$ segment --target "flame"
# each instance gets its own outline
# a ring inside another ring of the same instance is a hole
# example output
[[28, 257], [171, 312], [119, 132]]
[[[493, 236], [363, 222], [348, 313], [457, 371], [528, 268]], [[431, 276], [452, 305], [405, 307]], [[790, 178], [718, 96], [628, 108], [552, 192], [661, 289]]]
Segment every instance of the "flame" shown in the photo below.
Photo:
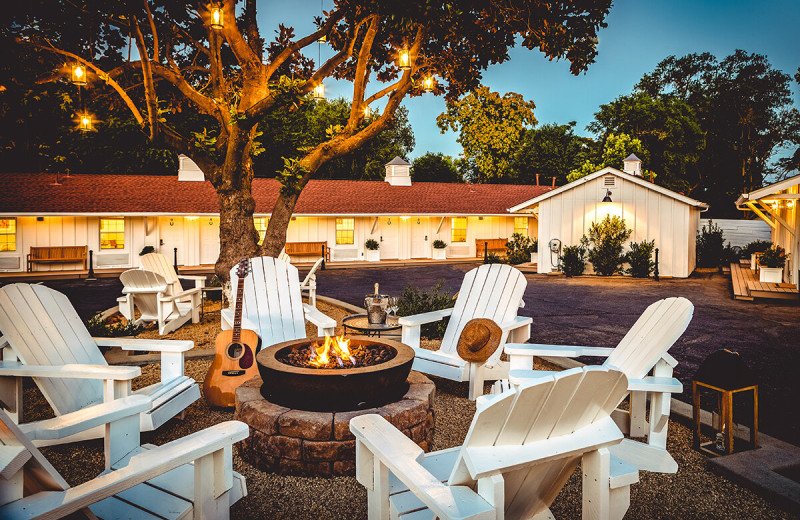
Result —
[[349, 348], [349, 340], [345, 339], [343, 335], [335, 338], [326, 335], [324, 343], [320, 346], [317, 342], [309, 347], [310, 356], [309, 359], [309, 364], [315, 367], [324, 367], [333, 361], [344, 367], [344, 361], [349, 361], [352, 365], [356, 365], [356, 360], [351, 354]]

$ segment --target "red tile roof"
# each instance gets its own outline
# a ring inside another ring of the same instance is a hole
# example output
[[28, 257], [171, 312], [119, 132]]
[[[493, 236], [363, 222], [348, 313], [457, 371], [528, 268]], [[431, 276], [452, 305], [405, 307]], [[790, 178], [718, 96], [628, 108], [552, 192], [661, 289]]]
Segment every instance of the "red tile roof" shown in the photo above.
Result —
[[[60, 179], [61, 186], [53, 186], [54, 174], [11, 174], [0, 174], [0, 214], [19, 214], [88, 213], [212, 214], [218, 212], [217, 195], [209, 182], [178, 181], [177, 176], [84, 174]], [[384, 214], [435, 214], [492, 215], [507, 214], [506, 209], [550, 190], [550, 186], [459, 184], [419, 182], [409, 186], [393, 186], [381, 181], [311, 180], [302, 192], [295, 209], [295, 214], [331, 215]], [[253, 193], [256, 200], [256, 214], [270, 214], [280, 186], [276, 180], [257, 178], [253, 184]]]

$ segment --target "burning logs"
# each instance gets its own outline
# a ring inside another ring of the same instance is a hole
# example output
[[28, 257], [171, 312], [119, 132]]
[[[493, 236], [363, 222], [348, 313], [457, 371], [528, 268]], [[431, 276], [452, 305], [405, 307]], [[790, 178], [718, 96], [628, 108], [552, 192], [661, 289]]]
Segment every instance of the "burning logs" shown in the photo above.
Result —
[[391, 360], [395, 355], [395, 351], [386, 345], [376, 344], [357, 344], [351, 347], [348, 340], [341, 336], [334, 339], [327, 336], [322, 344], [318, 341], [305, 348], [298, 348], [281, 351], [275, 358], [279, 361], [296, 367], [309, 368], [342, 369], [362, 367], [376, 365]]

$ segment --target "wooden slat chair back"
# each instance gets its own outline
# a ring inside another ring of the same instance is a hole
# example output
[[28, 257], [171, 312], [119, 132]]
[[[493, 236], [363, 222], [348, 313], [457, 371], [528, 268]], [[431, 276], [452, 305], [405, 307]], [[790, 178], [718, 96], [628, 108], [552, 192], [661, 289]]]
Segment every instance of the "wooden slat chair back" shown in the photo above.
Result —
[[165, 279], [161, 275], [147, 270], [137, 269], [131, 269], [120, 274], [120, 279], [125, 289], [144, 290], [150, 290], [155, 292], [144, 294], [135, 294], [127, 296], [133, 299], [134, 304], [141, 314], [141, 321], [154, 321], [158, 320], [160, 314], [159, 307], [167, 307], [161, 311], [168, 317], [177, 310], [174, 301], [164, 302], [159, 302], [158, 299], [159, 294], [166, 295], [168, 290], [168, 285]]
[[[259, 257], [250, 259], [251, 273], [245, 278], [242, 314], [244, 323], [249, 322], [258, 328], [257, 333], [261, 338], [263, 347], [282, 342], [306, 337], [303, 305], [297, 268], [288, 263], [272, 257]], [[233, 299], [237, 298], [235, 289], [238, 285], [237, 266], [231, 270], [231, 284], [234, 289]]]
[[174, 267], [164, 255], [157, 253], [149, 253], [142, 256], [140, 260], [142, 269], [156, 273], [163, 277], [172, 290], [171, 295], [176, 295], [184, 291]]
[[[520, 302], [527, 286], [527, 281], [520, 271], [508, 265], [500, 264], [488, 264], [469, 271], [464, 278], [440, 348], [443, 353], [456, 354], [457, 342], [467, 322], [476, 318], [488, 318], [501, 325], [511, 321], [517, 314]], [[499, 348], [487, 364], [491, 365], [501, 354], [502, 348]], [[500, 346], [505, 342], [509, 332], [504, 331]]]
[[[22, 363], [33, 365], [50, 365], [79, 364], [108, 365], [81, 319], [65, 295], [41, 285], [31, 285], [18, 283], [0, 287], [0, 331], [9, 342]], [[103, 400], [103, 390], [101, 380], [48, 378], [33, 378], [43, 394], [58, 415], [69, 413]]]
[[692, 318], [694, 309], [693, 305], [688, 299], [681, 297], [672, 297], [655, 302], [648, 307], [619, 343], [603, 365], [615, 368], [625, 373], [629, 379], [639, 379], [644, 377], [684, 333]]

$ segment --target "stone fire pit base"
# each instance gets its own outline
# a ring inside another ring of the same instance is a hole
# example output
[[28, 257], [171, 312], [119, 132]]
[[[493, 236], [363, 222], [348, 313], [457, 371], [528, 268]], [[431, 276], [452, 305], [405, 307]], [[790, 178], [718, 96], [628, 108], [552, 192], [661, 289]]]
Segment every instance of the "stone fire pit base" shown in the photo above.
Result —
[[292, 409], [274, 404], [264, 399], [260, 392], [262, 379], [255, 378], [245, 383], [236, 390], [236, 409], [234, 418], [249, 424], [251, 435], [240, 444], [240, 453], [243, 459], [261, 470], [290, 475], [313, 475], [322, 476], [355, 474], [355, 440], [349, 429], [349, 420], [356, 416], [373, 413], [381, 415], [427, 452], [431, 448], [434, 430], [433, 404], [435, 393], [433, 381], [413, 370], [408, 377], [409, 389], [401, 400], [376, 408], [344, 412], [315, 412]]

